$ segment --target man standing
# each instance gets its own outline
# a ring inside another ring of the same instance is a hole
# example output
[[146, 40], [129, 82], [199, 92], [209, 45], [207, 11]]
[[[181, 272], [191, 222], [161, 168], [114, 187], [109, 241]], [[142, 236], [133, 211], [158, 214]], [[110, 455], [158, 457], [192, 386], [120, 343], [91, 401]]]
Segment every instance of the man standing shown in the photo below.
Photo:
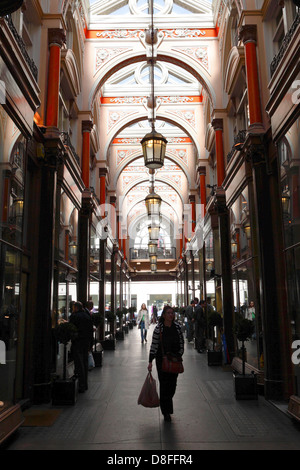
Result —
[[73, 306], [73, 312], [70, 317], [69, 321], [77, 327], [78, 331], [78, 335], [74, 341], [72, 341], [72, 350], [75, 367], [75, 373], [78, 377], [79, 385], [79, 392], [85, 392], [88, 388], [88, 354], [92, 346], [93, 336], [93, 325], [91, 316], [83, 306], [81, 302], [75, 302]]
[[[194, 332], [195, 340], [195, 347], [199, 353], [200, 353], [204, 352], [204, 348], [205, 336], [204, 332], [205, 326], [205, 320], [204, 311], [205, 303], [204, 301], [200, 301], [195, 307], [194, 320], [194, 328], [195, 334]], [[196, 302], [199, 299], [195, 299]]]
[[192, 300], [190, 304], [186, 309], [185, 313], [187, 318], [187, 338], [188, 342], [192, 342], [193, 341], [194, 333], [194, 324], [193, 320], [194, 318], [195, 300]]

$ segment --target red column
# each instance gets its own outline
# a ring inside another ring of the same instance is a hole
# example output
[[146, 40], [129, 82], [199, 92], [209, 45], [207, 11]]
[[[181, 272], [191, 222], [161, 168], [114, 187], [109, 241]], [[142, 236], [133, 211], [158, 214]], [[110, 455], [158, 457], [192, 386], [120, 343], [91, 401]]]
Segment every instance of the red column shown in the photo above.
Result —
[[48, 29], [48, 38], [50, 51], [49, 53], [48, 74], [47, 99], [46, 126], [58, 127], [58, 118], [59, 98], [60, 76], [60, 70], [61, 48], [65, 40], [65, 34], [63, 30], [58, 28]]
[[214, 119], [212, 122], [212, 127], [214, 128], [215, 132], [215, 150], [216, 154], [217, 174], [217, 183], [218, 187], [221, 187], [223, 183], [225, 176], [224, 150], [223, 147], [223, 120], [221, 119]]
[[[196, 222], [196, 212], [195, 201], [195, 197], [194, 195], [190, 195], [189, 197], [189, 201], [191, 205], [191, 215], [192, 219], [191, 224], [192, 231], [193, 233], [195, 232]], [[192, 237], [192, 234], [191, 235]]]
[[256, 25], [245, 25], [241, 27], [239, 34], [239, 39], [243, 41], [245, 49], [246, 69], [247, 77], [248, 99], [249, 110], [250, 120], [250, 125], [257, 124], [262, 124], [261, 104], [260, 95], [259, 81], [258, 74], [258, 68], [256, 50], [256, 35], [257, 37]]
[[99, 169], [100, 185], [100, 205], [102, 206], [101, 211], [101, 215], [104, 216], [104, 212], [105, 210], [104, 206], [106, 202], [106, 181], [107, 169], [105, 168], [101, 168]]
[[89, 120], [84, 120], [86, 121], [82, 121], [82, 175], [82, 179], [84, 183], [86, 188], [90, 188], [90, 134], [93, 127], [93, 123]]
[[200, 215], [205, 216], [206, 212], [206, 168], [204, 167], [199, 167], [198, 169], [199, 175], [200, 195], [200, 201], [202, 206], [203, 204], [203, 214]]

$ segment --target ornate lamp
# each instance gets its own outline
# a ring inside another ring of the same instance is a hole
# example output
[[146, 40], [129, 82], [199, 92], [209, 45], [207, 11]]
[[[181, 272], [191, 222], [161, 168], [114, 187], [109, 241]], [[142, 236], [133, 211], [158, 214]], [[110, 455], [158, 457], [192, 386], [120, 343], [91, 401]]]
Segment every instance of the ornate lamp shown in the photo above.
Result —
[[244, 230], [244, 231], [246, 235], [246, 237], [249, 241], [251, 238], [251, 227], [249, 222], [247, 222], [249, 221], [245, 222], [244, 227], [243, 226]]
[[151, 97], [150, 104], [152, 111], [152, 118], [151, 122], [152, 128], [151, 132], [145, 135], [145, 136], [141, 141], [142, 148], [146, 167], [152, 169], [157, 169], [163, 167], [166, 148], [167, 140], [160, 133], [156, 132], [155, 127], [154, 107], [155, 107], [156, 100], [154, 96], [154, 65], [155, 61], [153, 47], [154, 49], [154, 44], [157, 40], [157, 35], [154, 29], [153, 20], [153, 0], [150, 1], [151, 11], [151, 29], [150, 34], [146, 35], [152, 47], [152, 53], [150, 62], [151, 64]]
[[154, 127], [154, 123], [153, 123], [151, 132], [145, 135], [141, 142], [145, 164], [146, 167], [153, 169], [157, 169], [162, 167], [164, 163], [164, 159], [165, 155], [167, 140], [159, 133], [157, 133]]
[[155, 240], [150, 240], [148, 244], [148, 248], [149, 256], [154, 255], [158, 254], [157, 253], [157, 241]]
[[154, 240], [158, 240], [159, 236], [160, 226], [158, 225], [150, 225], [148, 226], [149, 234], [149, 240], [153, 241]]
[[155, 273], [157, 271], [157, 267], [156, 263], [154, 263], [150, 265], [151, 271], [153, 273]]
[[153, 216], [157, 216], [160, 214], [161, 200], [162, 202], [161, 197], [154, 192], [154, 185], [152, 184], [150, 191], [150, 193], [146, 196], [145, 201], [146, 206], [148, 215], [149, 217]]
[[71, 256], [76, 256], [77, 254], [77, 249], [78, 247], [76, 242], [75, 241], [71, 241], [69, 244], [69, 251]]
[[157, 264], [157, 255], [155, 254], [156, 255], [151, 255], [149, 256], [150, 260], [150, 264], [152, 265], [153, 264]]
[[289, 212], [289, 206], [290, 198], [289, 191], [283, 191], [281, 198], [282, 204], [282, 209], [284, 214], [288, 214]]

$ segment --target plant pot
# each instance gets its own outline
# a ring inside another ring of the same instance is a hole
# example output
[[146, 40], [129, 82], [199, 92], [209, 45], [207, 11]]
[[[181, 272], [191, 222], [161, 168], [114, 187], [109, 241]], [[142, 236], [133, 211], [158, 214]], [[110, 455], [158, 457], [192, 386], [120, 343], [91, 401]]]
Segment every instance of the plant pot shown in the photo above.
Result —
[[129, 329], [133, 329], [133, 323], [131, 320], [128, 324]]
[[129, 329], [128, 325], [126, 325], [123, 327], [123, 331], [126, 333], [124, 334], [127, 334], [129, 333]]
[[233, 376], [234, 382], [234, 386], [235, 398], [238, 400], [243, 400], [258, 399], [257, 378], [255, 374], [244, 374], [246, 375], [234, 373]]
[[116, 331], [116, 339], [119, 340], [124, 340], [124, 332], [122, 328], [118, 328]]
[[222, 351], [220, 351], [208, 350], [207, 353], [208, 365], [211, 366], [217, 366], [222, 365], [223, 356]]
[[74, 377], [64, 380], [62, 379], [58, 379], [53, 382], [52, 393], [52, 405], [75, 405], [78, 395], [78, 379]]

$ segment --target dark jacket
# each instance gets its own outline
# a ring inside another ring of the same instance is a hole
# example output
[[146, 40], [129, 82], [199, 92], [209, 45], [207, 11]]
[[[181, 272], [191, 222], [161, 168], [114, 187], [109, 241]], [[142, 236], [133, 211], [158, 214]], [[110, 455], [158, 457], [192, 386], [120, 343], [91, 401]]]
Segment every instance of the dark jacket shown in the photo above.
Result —
[[71, 314], [69, 321], [77, 327], [78, 331], [78, 335], [74, 342], [75, 343], [87, 343], [91, 344], [93, 340], [93, 325], [91, 315], [85, 310], [80, 310], [82, 311], [75, 312]]

